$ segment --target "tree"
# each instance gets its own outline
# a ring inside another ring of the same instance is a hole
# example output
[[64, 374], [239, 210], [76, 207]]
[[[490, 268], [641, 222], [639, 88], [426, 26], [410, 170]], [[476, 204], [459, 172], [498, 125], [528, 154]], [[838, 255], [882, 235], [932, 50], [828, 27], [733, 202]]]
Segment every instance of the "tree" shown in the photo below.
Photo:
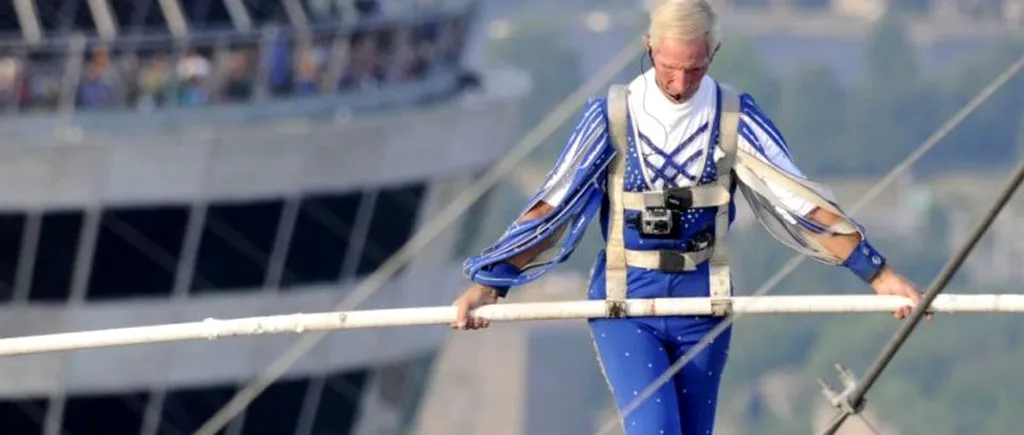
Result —
[[779, 79], [772, 74], [765, 64], [755, 45], [750, 40], [743, 39], [724, 40], [708, 73], [720, 82], [727, 83], [753, 95], [762, 109], [768, 113], [775, 113], [779, 98]]
[[891, 14], [882, 19], [871, 36], [867, 47], [864, 79], [857, 87], [851, 99], [844, 157], [847, 170], [861, 173], [878, 174], [886, 172], [894, 163], [902, 160], [920, 143], [926, 138], [937, 125], [943, 111], [940, 98], [931, 84], [919, 77], [915, 51], [904, 23], [899, 15]]
[[1017, 151], [1018, 159], [1024, 159], [1024, 116], [1018, 121], [1017, 147]]
[[787, 79], [782, 87], [778, 111], [774, 118], [782, 131], [796, 161], [805, 171], [810, 167], [816, 172], [830, 172], [840, 170], [843, 160], [834, 156], [844, 154], [843, 146], [837, 134], [844, 131], [846, 122], [847, 94], [833, 71], [827, 67], [816, 65], [803, 68]]
[[[961, 169], [966, 165], [977, 167], [1006, 164], [1014, 156], [1018, 134], [1019, 115], [1024, 109], [1024, 101], [1020, 97], [1024, 92], [1024, 78], [1018, 73], [993, 94], [950, 135], [949, 144], [938, 148], [921, 162], [939, 170], [944, 169], [942, 162], [956, 162]], [[1008, 39], [1002, 41], [993, 48], [971, 57], [955, 68], [953, 77], [946, 89], [947, 98], [950, 106], [958, 108], [968, 103], [982, 88], [995, 79], [1024, 52], [1024, 43], [1018, 39]]]

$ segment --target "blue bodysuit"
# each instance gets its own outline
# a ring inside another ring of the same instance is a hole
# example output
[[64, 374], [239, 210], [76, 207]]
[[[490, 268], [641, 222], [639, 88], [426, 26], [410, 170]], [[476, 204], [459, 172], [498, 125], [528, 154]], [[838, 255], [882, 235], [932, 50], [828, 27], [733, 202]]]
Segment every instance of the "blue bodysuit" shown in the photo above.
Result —
[[[697, 92], [687, 103], [673, 104], [655, 87], [652, 69], [626, 85], [625, 145], [613, 146], [608, 98], [592, 98], [586, 104], [562, 155], [526, 211], [541, 201], [554, 206], [554, 211], [542, 218], [514, 222], [495, 244], [464, 262], [465, 274], [473, 281], [496, 288], [503, 297], [510, 286], [521, 285], [540, 276], [572, 254], [589, 222], [598, 215], [604, 239], [609, 240], [610, 216], [609, 171], [621, 148], [626, 154], [619, 159], [621, 191], [639, 193], [707, 187], [719, 181], [718, 163], [725, 152], [721, 146], [724, 87], [706, 76]], [[638, 210], [626, 208], [621, 217], [621, 247], [636, 254], [659, 252], [700, 253], [715, 245], [716, 223], [732, 224], [735, 216], [735, 192], [740, 188], [760, 220], [779, 240], [827, 264], [842, 264], [869, 281], [884, 264], [884, 258], [868, 243], [861, 228], [833, 203], [825, 189], [807, 180], [794, 165], [783, 137], [749, 94], [739, 94], [735, 160], [727, 200], [722, 207], [684, 207], [672, 216], [674, 233], [649, 238]], [[604, 375], [621, 410], [722, 320], [721, 316], [613, 318], [589, 319], [589, 325]], [[721, 376], [728, 354], [731, 333], [728, 329], [621, 421], [627, 434], [705, 435], [712, 433]], [[626, 298], [710, 297], [711, 261], [698, 255], [696, 262], [684, 270], [626, 263], [625, 271]], [[815, 242], [814, 234], [858, 233], [862, 242], [847, 259], [836, 258]], [[609, 250], [600, 251], [591, 273], [587, 299], [606, 300], [606, 260]], [[556, 241], [546, 254], [522, 269], [505, 261], [547, 239]], [[826, 228], [806, 217], [821, 206], [844, 218], [848, 226]], [[797, 184], [780, 183], [779, 173]], [[728, 219], [715, 219], [724, 209]]]

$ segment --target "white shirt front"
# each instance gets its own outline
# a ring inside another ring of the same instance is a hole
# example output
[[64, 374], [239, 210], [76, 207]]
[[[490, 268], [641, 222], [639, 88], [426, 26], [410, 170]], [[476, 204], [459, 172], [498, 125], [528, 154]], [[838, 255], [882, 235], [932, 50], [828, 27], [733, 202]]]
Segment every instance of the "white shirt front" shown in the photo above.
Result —
[[[656, 84], [654, 70], [650, 69], [629, 83], [628, 109], [633, 123], [633, 134], [644, 177], [653, 190], [660, 190], [671, 187], [685, 187], [695, 185], [699, 178], [706, 162], [705, 152], [710, 148], [716, 110], [716, 87], [713, 79], [705, 75], [697, 92], [688, 101], [676, 103], [668, 99]], [[653, 175], [658, 169], [672, 181], [673, 186], [665, 186], [664, 178]], [[674, 164], [666, 164], [667, 156], [671, 156]]]
[[[699, 180], [707, 160], [705, 154], [710, 147], [717, 107], [716, 81], [708, 75], [704, 77], [698, 90], [688, 101], [677, 103], [668, 99], [656, 85], [654, 69], [651, 68], [628, 83], [629, 94], [627, 104], [632, 122], [634, 138], [644, 178], [654, 191], [670, 187], [663, 182], [667, 176], [675, 187], [694, 186]], [[804, 177], [790, 158], [784, 142], [779, 133], [769, 126], [771, 121], [755, 107], [744, 107], [741, 113], [738, 147], [796, 176]], [[573, 159], [567, 157], [563, 165], [554, 169], [545, 188], [546, 192], [541, 199], [549, 204], [556, 205], [563, 201], [571, 182], [568, 162]], [[777, 195], [779, 211], [805, 216], [815, 208], [814, 204], [768, 182], [768, 187]], [[569, 144], [571, 155], [578, 146], [578, 138]], [[671, 156], [674, 164], [666, 165], [667, 156]], [[720, 148], [716, 148], [716, 160], [721, 152]], [[654, 175], [659, 170], [663, 176]]]

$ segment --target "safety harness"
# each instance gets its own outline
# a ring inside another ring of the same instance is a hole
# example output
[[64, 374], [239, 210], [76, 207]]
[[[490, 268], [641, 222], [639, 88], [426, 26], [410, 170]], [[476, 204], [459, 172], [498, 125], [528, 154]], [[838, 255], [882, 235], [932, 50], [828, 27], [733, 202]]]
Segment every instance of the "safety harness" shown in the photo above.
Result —
[[[625, 85], [612, 85], [608, 91], [607, 110], [611, 141], [617, 152], [610, 163], [607, 181], [607, 190], [610, 208], [605, 251], [605, 277], [606, 295], [610, 317], [624, 317], [626, 312], [625, 302], [627, 293], [627, 266], [671, 272], [685, 272], [694, 270], [705, 261], [709, 262], [710, 295], [713, 315], [729, 315], [731, 291], [729, 263], [725, 240], [729, 224], [730, 186], [732, 182], [733, 164], [736, 158], [739, 115], [739, 94], [729, 87], [721, 86], [721, 101], [718, 145], [722, 152], [715, 162], [718, 176], [716, 182], [671, 190], [675, 192], [624, 192], [623, 183], [627, 152], [627, 105], [628, 91]], [[688, 208], [717, 207], [713, 244], [691, 252], [682, 252], [662, 250], [626, 250], [624, 243], [625, 211], [664, 206], [666, 197], [684, 198], [684, 205]]]

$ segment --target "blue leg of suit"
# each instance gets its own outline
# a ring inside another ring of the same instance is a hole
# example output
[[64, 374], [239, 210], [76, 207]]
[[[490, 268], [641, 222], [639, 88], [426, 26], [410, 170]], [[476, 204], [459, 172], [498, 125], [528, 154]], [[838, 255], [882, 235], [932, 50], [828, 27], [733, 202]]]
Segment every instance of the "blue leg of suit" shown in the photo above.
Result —
[[[667, 370], [669, 366], [693, 347], [720, 322], [721, 318], [685, 316], [618, 319], [593, 319], [589, 323], [599, 360], [620, 412], [645, 389]], [[713, 433], [714, 422], [721, 375], [726, 363], [732, 329], [727, 329], [644, 402], [625, 417], [623, 424], [626, 435], [708, 435]], [[670, 274], [629, 268], [627, 276], [628, 298], [673, 297], [708, 297], [707, 264], [692, 273]], [[603, 256], [598, 261], [591, 279], [589, 299], [605, 299]]]

